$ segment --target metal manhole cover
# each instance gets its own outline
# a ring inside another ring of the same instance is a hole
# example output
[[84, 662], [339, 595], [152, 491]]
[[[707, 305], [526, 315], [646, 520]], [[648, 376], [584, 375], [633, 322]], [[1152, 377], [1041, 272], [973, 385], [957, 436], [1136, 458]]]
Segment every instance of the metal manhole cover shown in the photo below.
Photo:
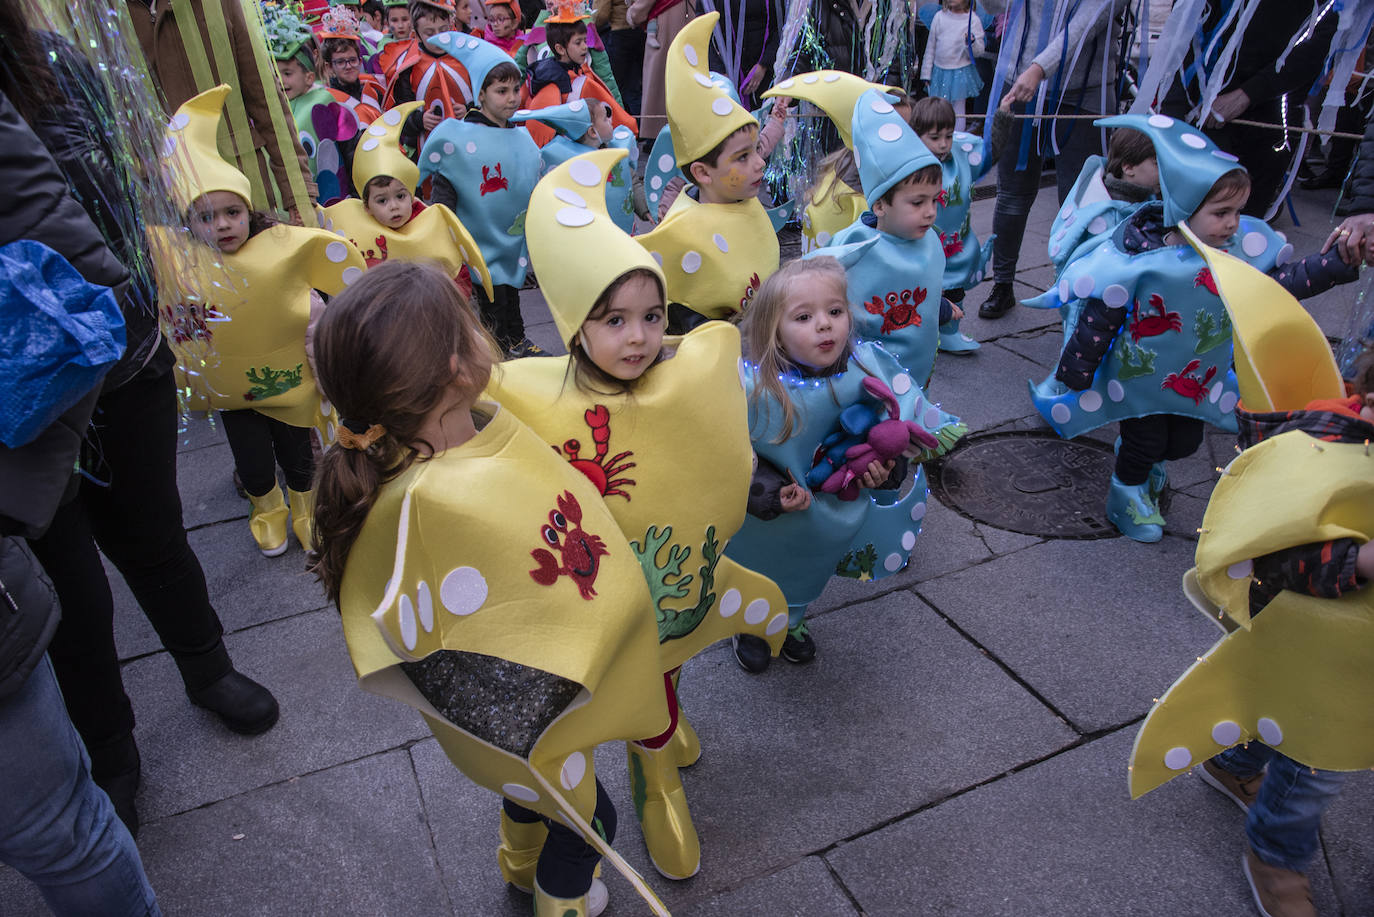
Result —
[[972, 520], [1018, 533], [1065, 539], [1115, 538], [1119, 532], [1105, 517], [1105, 501], [1115, 459], [1111, 447], [1093, 440], [1066, 441], [1049, 432], [1013, 431], [972, 436], [940, 461], [926, 465], [931, 489], [941, 501]]

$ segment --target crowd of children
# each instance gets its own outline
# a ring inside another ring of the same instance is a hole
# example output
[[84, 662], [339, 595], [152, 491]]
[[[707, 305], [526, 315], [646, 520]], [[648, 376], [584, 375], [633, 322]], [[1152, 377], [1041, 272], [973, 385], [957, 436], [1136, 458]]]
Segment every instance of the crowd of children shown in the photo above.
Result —
[[[502, 797], [498, 865], [503, 879], [533, 895], [536, 915], [596, 915], [607, 903], [597, 864], [605, 856], [657, 911], [655, 894], [613, 850], [617, 812], [596, 778], [592, 752], [603, 741], [625, 741], [636, 813], [652, 865], [671, 880], [696, 875], [702, 854], [679, 772], [703, 752], [677, 697], [682, 665], [727, 636], [742, 668], [759, 675], [776, 655], [805, 664], [819, 651], [804, 614], [835, 573], [873, 581], [906, 568], [928, 501], [923, 463], [952, 450], [969, 428], [927, 395], [938, 353], [973, 354], [979, 344], [959, 330], [965, 290], [980, 282], [990, 249], [969, 228], [973, 185], [1000, 160], [1011, 116], [999, 112], [987, 138], [963, 131], [986, 25], [970, 0], [947, 0], [929, 15], [923, 100], [836, 70], [794, 75], [768, 90], [778, 133], [800, 99], [829, 116], [844, 147], [824, 162], [806, 205], [807, 254], [785, 265], [761, 188], [772, 145], [729, 81], [706, 67], [715, 13], [692, 18], [665, 52], [666, 133], [653, 149], [655, 194], [682, 188], [656, 222], [636, 195], [639, 122], [624, 107], [587, 11], [558, 2], [525, 31], [514, 0], [485, 0], [480, 31], [467, 0], [371, 0], [356, 12], [340, 3], [319, 15], [269, 3], [266, 36], [320, 192], [320, 229], [290, 225], [253, 210], [251, 186], [215, 146], [228, 86], [197, 95], [171, 117], [163, 148], [183, 226], [157, 230], [162, 323], [193, 406], [217, 409], [248, 502], [250, 535], [266, 557], [283, 554], [293, 532], [339, 612], [360, 684], [419, 709], [455, 766]], [[1292, 247], [1262, 222], [1241, 216], [1250, 181], [1233, 157], [1188, 125], [1157, 114], [1103, 119], [1114, 130], [1107, 158], [1090, 160], [1050, 231], [1056, 285], [1028, 306], [1060, 309], [1065, 337], [1055, 372], [1029, 390], [1034, 405], [1064, 438], [1120, 424], [1106, 515], [1128, 538], [1160, 540], [1167, 464], [1197, 450], [1206, 425], [1249, 431], [1242, 444], [1313, 424], [1294, 421], [1256, 434], [1245, 356], [1233, 371], [1231, 312], [1213, 248], [1248, 263], [1300, 298], [1356, 278], [1338, 250], [1292, 261]], [[1325, 528], [1298, 560], [1274, 547], [1263, 578], [1330, 597], [1355, 589], [1374, 564], [1355, 531], [1338, 544]], [[1265, 762], [1293, 760], [1256, 744], [1209, 761], [1207, 777], [1245, 805]], [[551, 357], [527, 337], [520, 291], [535, 273], [567, 356]], [[1309, 850], [1279, 855], [1257, 826], [1246, 868], [1253, 885], [1302, 869]], [[1353, 443], [1370, 428], [1363, 400], [1345, 405], [1336, 443]]]

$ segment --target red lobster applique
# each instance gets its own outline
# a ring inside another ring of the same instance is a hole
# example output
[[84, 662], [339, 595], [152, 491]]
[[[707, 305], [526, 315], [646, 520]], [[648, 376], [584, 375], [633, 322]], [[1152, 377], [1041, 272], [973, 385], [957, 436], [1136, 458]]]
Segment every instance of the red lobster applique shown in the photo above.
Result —
[[928, 292], [924, 287], [906, 290], [889, 292], [883, 297], [874, 296], [864, 307], [867, 312], [883, 317], [883, 323], [879, 333], [884, 334], [906, 327], [920, 327], [922, 319], [916, 308], [925, 301]]
[[1210, 268], [1205, 267], [1199, 270], [1194, 280], [1194, 287], [1204, 287], [1214, 295], [1219, 295], [1218, 289]]
[[494, 176], [490, 171], [488, 166], [484, 165], [482, 169], [483, 179], [480, 186], [480, 196], [499, 191], [507, 190], [509, 186], [508, 181], [502, 174], [502, 167], [499, 162], [495, 168]]
[[935, 197], [935, 202], [942, 207], [947, 207], [949, 202], [949, 193], [948, 189], [942, 188]]
[[752, 300], [760, 286], [760, 280], [758, 274], [754, 273], [746, 287], [745, 293], [740, 302], [740, 311], [744, 311]]
[[1168, 373], [1161, 385], [1161, 389], [1171, 390], [1184, 397], [1192, 399], [1198, 405], [1207, 395], [1207, 385], [1217, 372], [1217, 367], [1212, 365], [1200, 379], [1192, 373], [1200, 367], [1200, 360], [1194, 359], [1187, 364], [1181, 373]]
[[593, 584], [599, 571], [599, 558], [610, 554], [601, 538], [580, 528], [582, 511], [579, 503], [571, 492], [566, 491], [556, 499], [558, 509], [548, 512], [548, 523], [541, 528], [540, 537], [559, 553], [562, 563], [558, 562], [551, 551], [541, 548], [531, 551], [531, 556], [539, 566], [529, 572], [531, 577], [540, 585], [551, 585], [564, 575], [573, 579], [582, 598], [589, 600], [597, 594]]
[[1182, 327], [1181, 317], [1178, 312], [1165, 311], [1163, 298], [1158, 293], [1149, 295], [1149, 306], [1158, 314], [1141, 317], [1138, 299], [1135, 303], [1132, 311], [1133, 319], [1128, 327], [1133, 342], [1137, 342], [1143, 337], [1151, 337], [1160, 335], [1170, 331], [1180, 331]]
[[199, 340], [211, 340], [214, 336], [207, 322], [225, 319], [224, 314], [211, 305], [200, 305], [185, 302], [172, 305], [164, 305], [160, 310], [163, 323], [172, 338], [173, 343], [179, 344]]
[[[580, 458], [581, 443], [576, 439], [567, 439], [561, 449], [571, 465], [583, 473], [598, 489], [604, 497], [615, 495], [623, 496], [628, 501], [631, 496], [620, 485], [630, 486], [636, 483], [633, 479], [614, 477], [634, 467], [636, 463], [623, 461], [633, 456], [631, 451], [622, 452], [608, 458], [610, 437], [609, 412], [605, 405], [598, 405], [584, 413], [584, 418], [591, 432], [595, 450], [595, 458]], [[556, 453], [560, 450], [554, 447]]]
[[964, 243], [958, 231], [948, 234], [940, 233], [940, 238], [945, 256], [948, 258], [961, 253], [964, 248]]

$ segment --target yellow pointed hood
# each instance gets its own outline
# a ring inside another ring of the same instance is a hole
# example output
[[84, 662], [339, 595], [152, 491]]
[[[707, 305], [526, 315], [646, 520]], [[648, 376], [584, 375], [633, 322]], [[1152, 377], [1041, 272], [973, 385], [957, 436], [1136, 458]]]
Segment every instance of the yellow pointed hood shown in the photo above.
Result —
[[757, 125], [756, 119], [711, 79], [708, 67], [708, 51], [711, 35], [719, 19], [719, 13], [711, 12], [692, 19], [674, 38], [666, 57], [665, 76], [667, 117], [672, 135], [678, 165], [684, 168], [712, 150], [731, 134], [748, 125]]
[[217, 139], [225, 102], [231, 90], [228, 85], [222, 84], [188, 100], [180, 106], [167, 124], [164, 140], [163, 158], [175, 202], [182, 211], [187, 211], [196, 199], [212, 191], [227, 191], [237, 194], [246, 202], [252, 202], [252, 187], [248, 178], [219, 154]]
[[543, 291], [563, 343], [568, 346], [603, 291], [618, 277], [635, 268], [651, 271], [664, 283], [664, 273], [655, 259], [638, 243], [615, 224], [606, 207], [605, 188], [612, 169], [628, 152], [609, 148], [574, 157], [549, 172], [534, 189], [527, 212], [525, 228], [532, 267], [538, 276], [557, 279], [543, 286]]
[[409, 114], [423, 105], [421, 101], [412, 101], [388, 110], [368, 127], [356, 148], [352, 170], [352, 179], [357, 193], [361, 196], [366, 183], [377, 176], [387, 175], [397, 179], [412, 193], [419, 184], [419, 168], [400, 148], [400, 132]]
[[847, 72], [836, 70], [821, 70], [793, 76], [780, 82], [762, 94], [763, 98], [783, 97], [794, 98], [809, 102], [823, 110], [835, 126], [844, 145], [853, 150], [852, 124], [854, 109], [860, 97], [868, 90], [895, 91], [894, 87], [874, 83]]

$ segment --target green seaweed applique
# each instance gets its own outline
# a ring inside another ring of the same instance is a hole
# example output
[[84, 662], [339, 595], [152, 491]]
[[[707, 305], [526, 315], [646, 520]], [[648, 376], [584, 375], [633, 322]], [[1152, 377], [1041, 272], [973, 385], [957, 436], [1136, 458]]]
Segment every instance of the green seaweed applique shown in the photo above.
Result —
[[1232, 326], [1228, 315], [1222, 313], [1219, 324], [1207, 310], [1200, 310], [1195, 314], [1194, 325], [1195, 335], [1197, 339], [1194, 349], [1195, 353], [1200, 355], [1231, 341], [1232, 335]]
[[674, 544], [669, 546], [666, 559], [660, 564], [658, 555], [671, 538], [672, 530], [670, 525], [661, 530], [651, 525], [642, 542], [630, 542], [645, 574], [654, 603], [660, 643], [687, 636], [698, 627], [715, 601], [714, 573], [720, 559], [720, 544], [715, 535], [715, 526], [708, 527], [701, 549], [702, 563], [698, 568], [701, 584], [696, 604], [690, 608], [678, 609], [665, 604], [667, 600], [687, 598], [690, 593], [689, 586], [695, 578], [692, 574], [682, 574], [682, 565], [690, 558], [691, 548]]
[[638, 821], [642, 821], [644, 807], [647, 796], [647, 782], [642, 761], [639, 755], [632, 752], [629, 756], [629, 766], [632, 796], [632, 800]]
[[1155, 362], [1156, 352], [1131, 342], [1128, 337], [1123, 335], [1121, 339], [1121, 348], [1119, 352], [1120, 367], [1117, 373], [1117, 378], [1123, 381], [1139, 377], [1151, 375], [1155, 372]]
[[837, 565], [836, 570], [837, 575], [862, 581], [872, 580], [877, 561], [876, 550], [870, 542], [860, 550], [847, 552]]
[[512, 225], [506, 230], [506, 234], [512, 236], [523, 236], [525, 232], [525, 226], [527, 210], [519, 212]]
[[244, 396], [246, 401], [259, 401], [282, 394], [302, 384], [303, 364], [298, 363], [293, 370], [276, 370], [266, 366], [259, 368], [251, 368], [244, 373], [252, 386]]

